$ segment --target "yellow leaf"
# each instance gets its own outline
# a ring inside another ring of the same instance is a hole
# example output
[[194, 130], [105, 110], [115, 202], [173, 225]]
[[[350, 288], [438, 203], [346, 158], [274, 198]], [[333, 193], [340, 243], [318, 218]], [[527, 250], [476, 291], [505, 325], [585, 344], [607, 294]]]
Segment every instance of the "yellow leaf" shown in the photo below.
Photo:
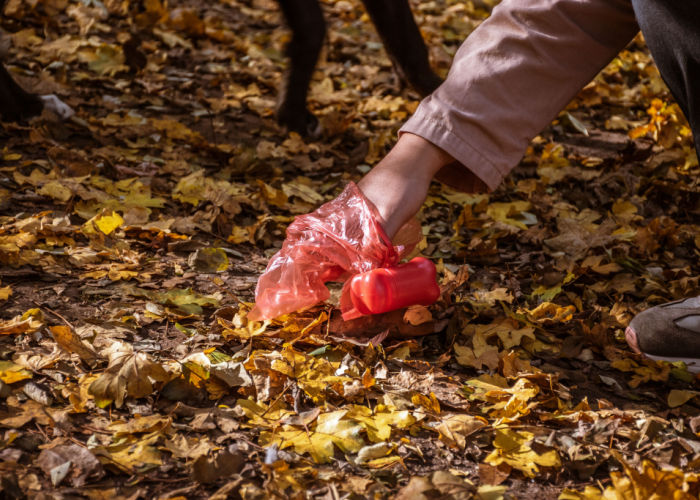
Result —
[[141, 439], [132, 438], [128, 439], [121, 439], [107, 446], [100, 446], [93, 449], [92, 451], [104, 465], [116, 465], [131, 473], [136, 472], [143, 472], [162, 465], [162, 456], [160, 451], [155, 445], [161, 438], [160, 434], [157, 432], [148, 435]]
[[323, 196], [317, 192], [316, 188], [311, 181], [311, 180], [305, 177], [299, 177], [295, 180], [288, 183], [282, 184], [282, 189], [288, 197], [295, 197], [300, 199], [312, 206], [319, 205], [325, 200]]
[[497, 221], [522, 229], [528, 229], [521, 214], [531, 208], [531, 203], [527, 201], [516, 201], [508, 203], [491, 203], [489, 204], [486, 212], [488, 216]]
[[247, 315], [251, 307], [241, 306], [231, 321], [219, 316], [216, 317], [217, 323], [223, 328], [222, 335], [225, 339], [238, 338], [242, 340], [247, 340], [253, 337], [263, 335], [266, 331], [271, 322], [269, 321], [259, 322], [248, 320]]
[[9, 285], [5, 287], [0, 287], [0, 301], [3, 301], [8, 299], [12, 294], [12, 289]]
[[81, 280], [90, 279], [100, 279], [108, 275], [108, 271], [104, 270], [95, 270], [97, 271], [92, 271], [80, 274], [79, 277]]
[[149, 124], [161, 132], [165, 132], [168, 137], [172, 139], [187, 140], [194, 143], [201, 142], [202, 136], [197, 132], [191, 129], [182, 123], [178, 121], [170, 119], [149, 119]]
[[668, 396], [667, 401], [669, 407], [674, 408], [681, 406], [699, 394], [696, 391], [678, 390], [675, 389], [670, 391]]
[[108, 235], [123, 224], [124, 222], [123, 218], [116, 212], [112, 212], [111, 215], [105, 215], [99, 216], [95, 219], [93, 221], [97, 228], [101, 231], [106, 235]]
[[485, 462], [491, 465], [496, 466], [505, 463], [516, 469], [520, 470], [527, 477], [534, 478], [539, 470], [538, 466], [551, 467], [561, 467], [561, 463], [557, 451], [551, 450], [538, 454], [527, 444], [533, 440], [534, 435], [526, 431], [516, 431], [507, 427], [503, 427], [496, 430], [496, 436], [493, 443], [495, 447], [494, 451], [486, 457]]
[[694, 489], [697, 494], [697, 485], [700, 480], [700, 475], [677, 468], [666, 467], [662, 469], [657, 468], [651, 461], [643, 460], [641, 472], [630, 466], [618, 451], [612, 450], [613, 456], [623, 465], [624, 473], [615, 471], [610, 474], [612, 485], [608, 486], [602, 491], [592, 486], [587, 486], [583, 492], [572, 490], [564, 490], [558, 500], [609, 500], [628, 499], [663, 500], [669, 499], [678, 500], [694, 500], [698, 496], [690, 492]]
[[231, 235], [227, 239], [227, 241], [234, 244], [249, 243], [254, 243], [255, 241], [254, 235], [257, 230], [259, 224], [253, 224], [250, 226], [245, 227], [237, 226], [233, 225]]
[[229, 266], [229, 260], [225, 251], [221, 248], [208, 247], [199, 249], [189, 256], [188, 263], [192, 268], [198, 272], [205, 273], [223, 272], [227, 270]]
[[91, 383], [99, 377], [95, 375], [82, 375], [77, 384], [67, 384], [64, 390], [68, 395], [69, 400], [73, 406], [73, 413], [85, 413], [87, 410], [88, 401], [92, 399], [89, 394], [88, 389]]
[[1, 381], [7, 384], [11, 384], [26, 379], [32, 378], [32, 373], [21, 366], [9, 361], [0, 361], [0, 381]]
[[441, 410], [439, 402], [436, 397], [435, 394], [431, 392], [429, 397], [419, 393], [413, 394], [411, 401], [415, 406], [419, 406], [424, 408], [428, 411], [435, 414], [440, 414]]
[[371, 370], [368, 367], [363, 374], [362, 379], [362, 385], [367, 389], [368, 389], [375, 385], [376, 381], [372, 374]]
[[581, 492], [569, 489], [564, 489], [560, 495], [559, 494], [558, 500], [604, 500], [600, 490], [593, 486], [586, 486], [584, 490]]
[[375, 469], [384, 468], [388, 468], [398, 463], [403, 463], [403, 459], [399, 456], [388, 456], [371, 460], [366, 463], [367, 467]]
[[503, 376], [509, 379], [519, 378], [521, 375], [538, 373], [542, 372], [537, 368], [533, 367], [528, 360], [519, 357], [516, 351], [513, 350], [505, 352], [500, 355], [501, 368], [501, 372]]
[[492, 339], [495, 335], [500, 340], [504, 349], [509, 349], [520, 345], [525, 338], [535, 341], [534, 328], [530, 327], [518, 328], [519, 325], [517, 321], [507, 318], [501, 318], [488, 325], [476, 324], [469, 324], [464, 327], [463, 334], [467, 337], [477, 338], [480, 346], [485, 345], [485, 341]]
[[260, 192], [264, 200], [271, 205], [282, 208], [287, 204], [288, 198], [283, 190], [279, 190], [269, 185], [258, 179], [257, 183], [260, 189]]
[[352, 380], [348, 377], [335, 375], [335, 370], [328, 360], [307, 355], [294, 349], [290, 346], [286, 346], [281, 352], [282, 359], [272, 360], [271, 368], [296, 380], [298, 385], [314, 402], [319, 403], [325, 399], [325, 394], [329, 389], [338, 392], [342, 392], [342, 384]]
[[133, 110], [132, 110], [122, 116], [118, 114], [111, 113], [101, 120], [102, 126], [115, 127], [133, 127], [146, 124], [147, 123], [147, 119], [137, 113]]
[[571, 320], [575, 311], [575, 307], [571, 305], [563, 307], [551, 302], [544, 302], [532, 310], [522, 309], [518, 312], [523, 312], [527, 314], [529, 320], [540, 323], [545, 322], [567, 322]]
[[172, 422], [170, 418], [157, 414], [143, 417], [138, 416], [126, 422], [117, 421], [108, 425], [108, 429], [114, 433], [116, 438], [123, 434], [149, 433], [165, 431], [169, 428]]
[[477, 488], [477, 492], [475, 500], [503, 500], [505, 494], [508, 489], [508, 486], [488, 485], [482, 485]]
[[359, 463], [366, 463], [377, 459], [386, 457], [389, 454], [395, 449], [395, 446], [390, 443], [382, 442], [371, 445], [365, 446], [358, 451], [356, 462]]
[[[358, 423], [344, 418], [348, 410], [339, 410], [319, 415], [314, 430], [298, 429], [289, 426], [284, 430], [275, 433], [270, 442], [278, 444], [282, 448], [293, 447], [296, 452], [302, 454], [308, 453], [316, 463], [329, 463], [334, 453], [334, 445], [345, 453], [357, 453], [365, 444], [360, 434], [363, 428]], [[268, 435], [264, 435], [267, 440]]]
[[129, 280], [138, 276], [138, 272], [125, 269], [120, 269], [121, 265], [117, 264], [112, 264], [106, 275], [112, 281]]
[[83, 49], [78, 53], [81, 60], [88, 63], [88, 67], [100, 75], [113, 76], [120, 71], [129, 69], [124, 63], [125, 57], [121, 47], [117, 45], [103, 44], [94, 49], [90, 48]]
[[172, 9], [168, 17], [168, 21], [169, 26], [177, 30], [184, 31], [189, 34], [195, 36], [200, 36], [204, 34], [205, 30], [205, 24], [199, 16], [194, 8], [175, 8], [177, 9]]
[[633, 372], [634, 374], [627, 382], [630, 387], [634, 388], [647, 381], [666, 381], [670, 375], [671, 367], [670, 363], [659, 362], [643, 359], [638, 363], [629, 358], [613, 360], [610, 365], [611, 367], [624, 372]]
[[491, 404], [482, 408], [484, 412], [495, 418], [506, 419], [509, 421], [515, 420], [521, 416], [529, 414], [531, 407], [529, 401], [539, 393], [539, 387], [526, 378], [519, 378], [512, 387], [501, 387], [484, 380], [484, 375], [479, 379], [475, 379], [467, 381], [466, 386], [474, 392], [468, 398], [484, 401]]
[[352, 405], [348, 413], [347, 417], [360, 423], [366, 430], [368, 439], [374, 443], [384, 442], [390, 439], [392, 428], [401, 429], [407, 429], [417, 421], [415, 417], [407, 410], [397, 410], [396, 408], [379, 405], [372, 410], [366, 406]]
[[33, 420], [42, 425], [55, 425], [52, 415], [52, 411], [44, 405], [35, 401], [30, 400], [20, 403], [14, 398], [7, 398], [7, 405], [11, 411], [8, 417], [6, 413], [0, 419], [0, 425], [6, 427], [18, 429]]
[[43, 315], [39, 309], [30, 309], [21, 316], [17, 316], [10, 320], [0, 320], [0, 335], [5, 335], [27, 333], [33, 333], [43, 326]]
[[58, 181], [51, 181], [44, 184], [38, 191], [37, 189], [37, 194], [50, 197], [56, 200], [64, 203], [71, 199], [73, 192]]
[[99, 357], [92, 347], [87, 344], [68, 326], [59, 325], [57, 326], [51, 326], [50, 328], [53, 337], [62, 349], [68, 352], [77, 354], [80, 358], [91, 366], [95, 365]]
[[285, 409], [279, 401], [267, 406], [263, 403], [258, 403], [248, 399], [238, 399], [237, 404], [247, 417], [249, 418], [251, 426], [264, 428], [277, 427], [282, 419], [292, 415], [291, 411]]
[[201, 456], [208, 455], [215, 447], [206, 436], [203, 438], [199, 436], [189, 438], [180, 433], [173, 435], [170, 439], [165, 442], [165, 449], [171, 453], [173, 457], [182, 459], [195, 460]]
[[635, 215], [638, 211], [637, 207], [627, 200], [623, 199], [619, 199], [612, 205], [612, 213], [617, 216], [620, 216], [624, 218], [628, 218]]

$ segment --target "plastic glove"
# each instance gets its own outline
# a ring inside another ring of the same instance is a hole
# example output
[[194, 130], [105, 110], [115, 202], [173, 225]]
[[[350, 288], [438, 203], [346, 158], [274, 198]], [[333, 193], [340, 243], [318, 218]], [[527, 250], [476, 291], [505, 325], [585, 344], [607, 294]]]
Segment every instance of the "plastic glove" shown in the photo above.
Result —
[[[258, 281], [256, 289], [256, 306], [247, 316], [253, 320], [271, 319], [280, 315], [310, 307], [329, 298], [330, 294], [324, 283], [331, 281], [344, 281], [351, 276], [381, 267], [393, 266], [420, 241], [420, 226], [414, 219], [401, 228], [395, 239], [404, 243], [394, 246], [381, 227], [379, 214], [373, 204], [364, 196], [355, 183], [351, 182], [337, 198], [323, 205], [312, 213], [296, 217], [287, 229], [287, 236], [280, 251], [271, 258], [265, 271]], [[363, 315], [352, 307], [352, 302], [345, 297], [341, 297], [344, 320]], [[349, 293], [346, 286], [342, 295]]]

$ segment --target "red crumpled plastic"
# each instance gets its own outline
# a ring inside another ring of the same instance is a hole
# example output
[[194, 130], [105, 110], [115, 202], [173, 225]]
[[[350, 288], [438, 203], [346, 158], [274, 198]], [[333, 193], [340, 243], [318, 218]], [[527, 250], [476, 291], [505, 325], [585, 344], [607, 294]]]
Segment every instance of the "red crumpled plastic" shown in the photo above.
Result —
[[[258, 280], [256, 291], [256, 304], [247, 317], [253, 320], [269, 319], [312, 306], [329, 298], [330, 294], [324, 283], [331, 281], [344, 281], [351, 276], [378, 268], [396, 265], [421, 240], [420, 226], [414, 219], [402, 227], [394, 240], [401, 244], [394, 246], [380, 225], [380, 217], [375, 207], [362, 193], [356, 184], [351, 182], [338, 197], [309, 214], [298, 216], [287, 229], [287, 236], [280, 251], [271, 258], [265, 271]], [[346, 321], [363, 315], [353, 308], [346, 286], [341, 294], [341, 310]]]

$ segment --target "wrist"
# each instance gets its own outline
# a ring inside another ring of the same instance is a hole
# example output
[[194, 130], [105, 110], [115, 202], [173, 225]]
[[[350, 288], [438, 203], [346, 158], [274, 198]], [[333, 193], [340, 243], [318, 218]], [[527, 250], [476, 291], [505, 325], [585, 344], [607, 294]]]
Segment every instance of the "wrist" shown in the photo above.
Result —
[[453, 157], [439, 147], [427, 140], [417, 135], [410, 133], [402, 133], [397, 143], [387, 156], [384, 161], [394, 162], [398, 165], [402, 165], [411, 171], [412, 176], [419, 176], [429, 181], [443, 167], [455, 161]]

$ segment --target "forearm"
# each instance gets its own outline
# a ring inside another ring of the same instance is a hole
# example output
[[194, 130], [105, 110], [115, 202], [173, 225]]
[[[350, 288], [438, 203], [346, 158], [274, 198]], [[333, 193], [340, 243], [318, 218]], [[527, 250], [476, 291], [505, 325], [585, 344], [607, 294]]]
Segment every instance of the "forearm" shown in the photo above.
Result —
[[[454, 158], [443, 150], [417, 135], [407, 133], [401, 135], [397, 143], [385, 158], [374, 167], [358, 184], [363, 193], [377, 208], [383, 220], [381, 222], [384, 229], [391, 238], [403, 224], [419, 210], [426, 196], [431, 181], [437, 172], [447, 165], [454, 163]], [[464, 180], [471, 182], [471, 191], [482, 191], [487, 188], [477, 177], [464, 171]]]

